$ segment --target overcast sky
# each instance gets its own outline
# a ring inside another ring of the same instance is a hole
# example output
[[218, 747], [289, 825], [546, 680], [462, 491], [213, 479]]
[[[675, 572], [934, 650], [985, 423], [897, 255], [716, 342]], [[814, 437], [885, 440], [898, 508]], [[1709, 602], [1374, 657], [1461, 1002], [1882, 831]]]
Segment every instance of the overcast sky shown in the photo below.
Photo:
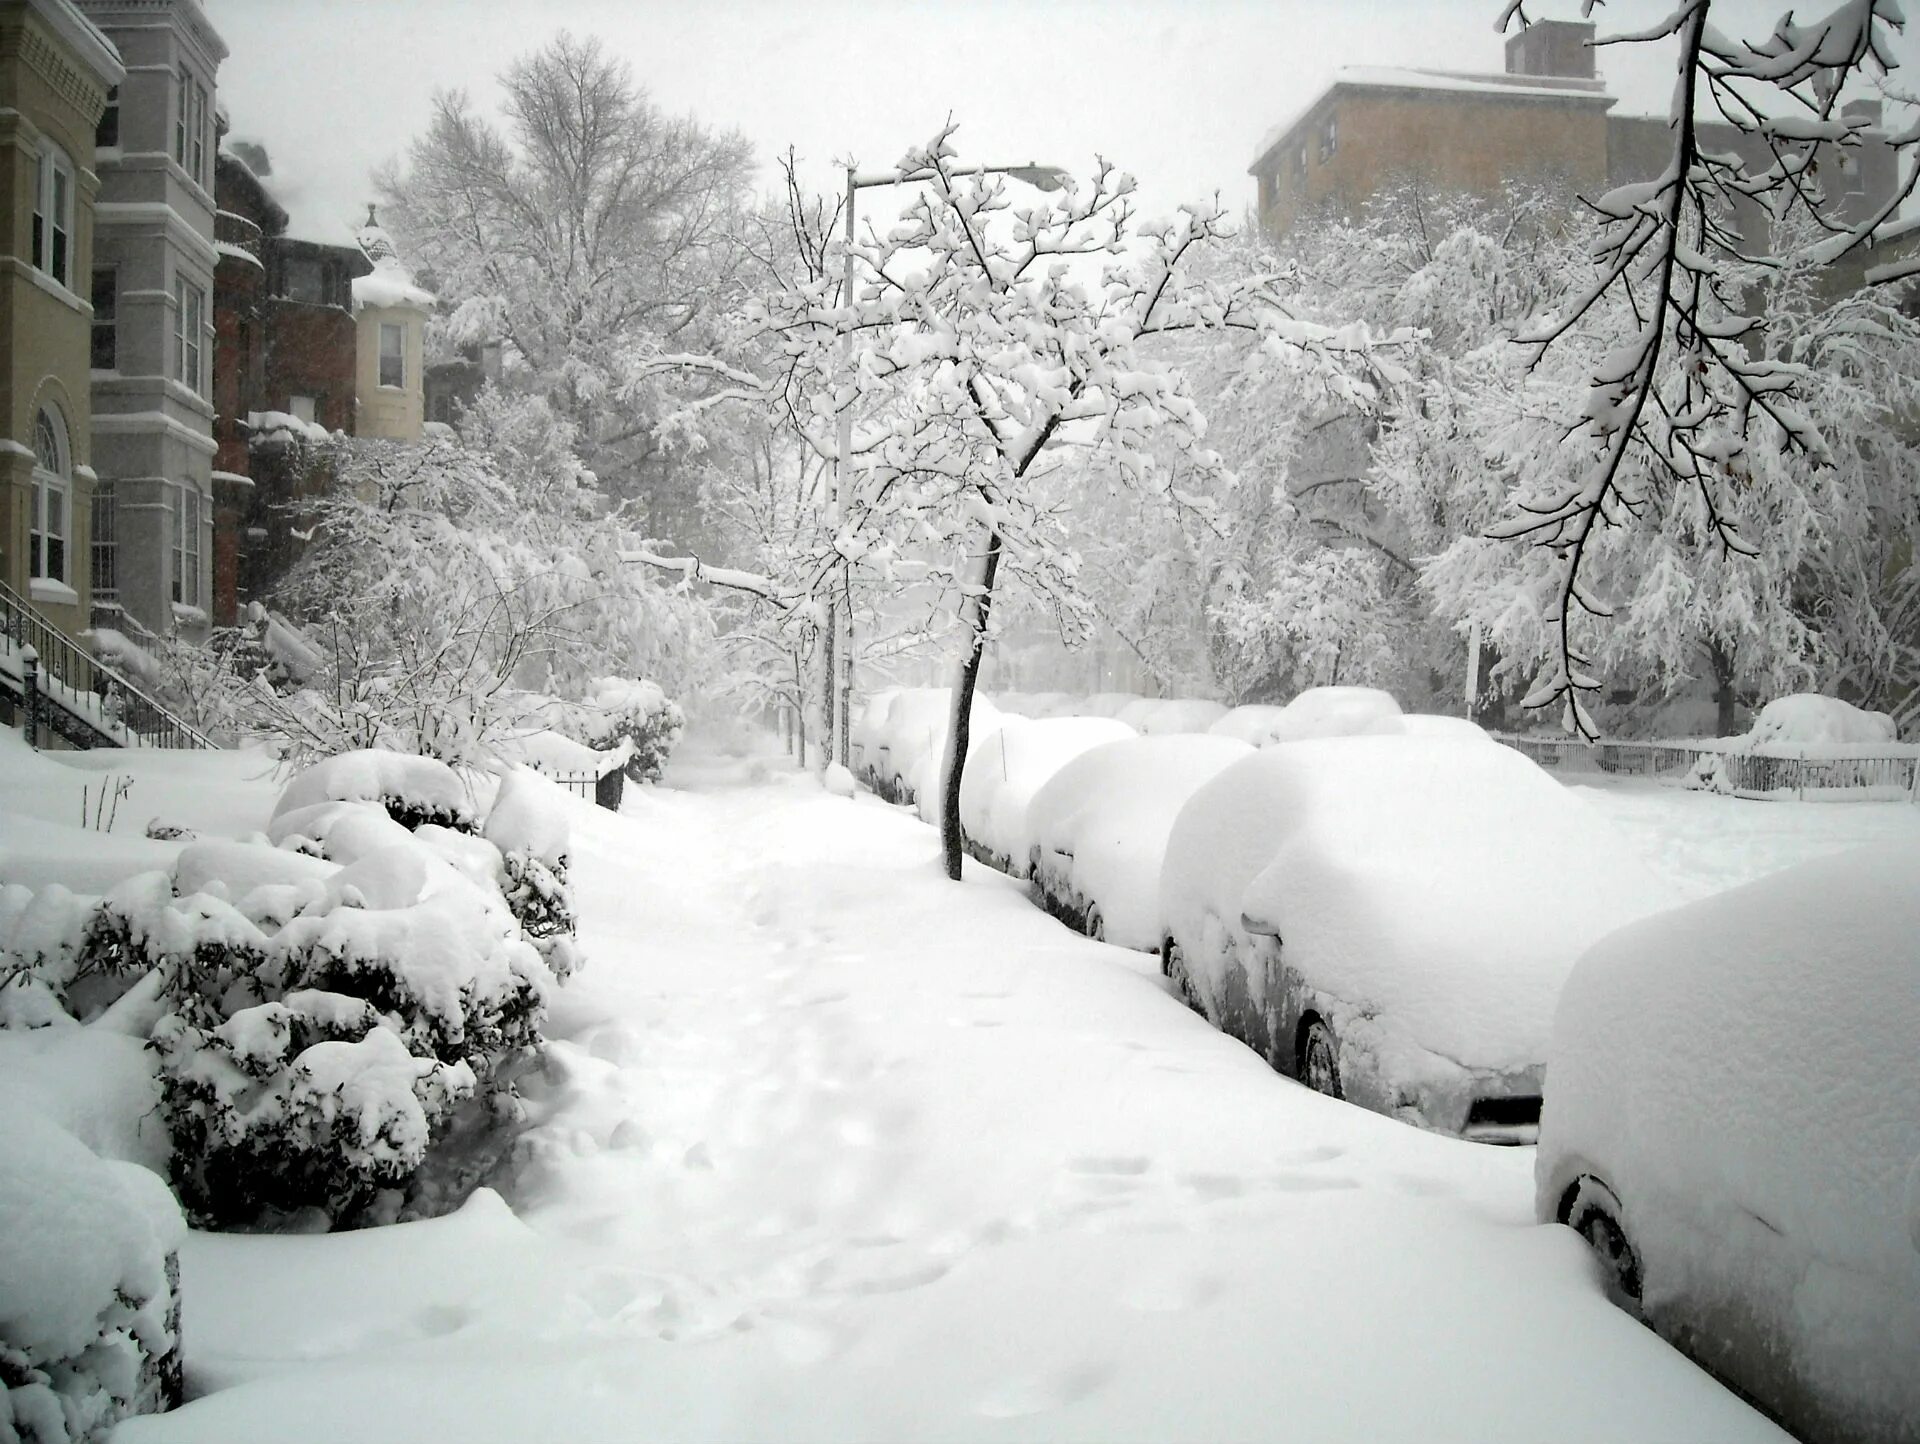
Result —
[[[954, 116], [963, 157], [991, 164], [1036, 159], [1085, 171], [1097, 153], [1136, 175], [1147, 210], [1218, 194], [1236, 212], [1253, 198], [1247, 169], [1262, 133], [1319, 93], [1337, 66], [1362, 63], [1486, 71], [1502, 69], [1497, 0], [755, 0], [202, 0], [232, 51], [218, 82], [236, 136], [264, 141], [274, 164], [275, 186], [296, 216], [363, 216], [370, 169], [402, 152], [425, 124], [433, 91], [462, 86], [491, 109], [497, 71], [562, 28], [602, 38], [662, 107], [743, 131], [763, 160], [763, 183], [772, 186], [772, 158], [794, 145], [818, 188], [832, 188], [834, 160], [885, 167]], [[1672, 82], [1672, 47], [1605, 50], [1599, 63], [1624, 111], [1664, 111]], [[1714, 16], [1723, 29], [1762, 33], [1787, 0], [1720, 0]], [[1615, 0], [1602, 11], [1602, 31], [1645, 23], [1668, 8], [1658, 0]], [[1920, 91], [1920, 33], [1900, 40], [1902, 89]], [[1577, 17], [1578, 0], [1534, 0], [1533, 16]]]

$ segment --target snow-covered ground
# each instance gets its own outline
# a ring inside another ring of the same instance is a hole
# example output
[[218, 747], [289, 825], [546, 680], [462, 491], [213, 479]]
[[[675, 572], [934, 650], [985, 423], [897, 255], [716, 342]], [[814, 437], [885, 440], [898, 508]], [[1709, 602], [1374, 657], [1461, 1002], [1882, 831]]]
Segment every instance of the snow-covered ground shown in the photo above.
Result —
[[[573, 806], [575, 887], [588, 966], [559, 996], [549, 1066], [525, 1088], [533, 1120], [517, 1173], [442, 1220], [324, 1237], [192, 1236], [183, 1255], [190, 1405], [121, 1427], [118, 1441], [788, 1439], [1780, 1439], [1779, 1431], [1607, 1301], [1574, 1234], [1532, 1224], [1532, 1155], [1431, 1136], [1298, 1088], [1179, 1005], [1145, 956], [1080, 939], [1029, 904], [1018, 886], [972, 863], [960, 887], [938, 875], [935, 834], [907, 811], [828, 795], [777, 760], [725, 757], [688, 743], [664, 788], [631, 790], [622, 816]], [[1920, 807], [1743, 802], [1631, 785], [1584, 789], [1691, 890], [1703, 891], [1861, 839], [1920, 835]], [[116, 768], [136, 778], [118, 830], [137, 834], [151, 814], [230, 834], [262, 826], [275, 791], [254, 758], [172, 758], [77, 758], [71, 789], [41, 765], [8, 780], [7, 855], [30, 853], [22, 816], [78, 822], [78, 786]]]

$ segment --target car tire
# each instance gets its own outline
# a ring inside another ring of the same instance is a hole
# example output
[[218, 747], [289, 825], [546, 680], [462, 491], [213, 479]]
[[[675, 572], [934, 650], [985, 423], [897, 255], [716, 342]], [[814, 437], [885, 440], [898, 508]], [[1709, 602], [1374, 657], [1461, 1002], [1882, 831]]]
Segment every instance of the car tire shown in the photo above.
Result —
[[1581, 1236], [1600, 1263], [1609, 1299], [1637, 1316], [1640, 1311], [1643, 1283], [1642, 1265], [1625, 1228], [1623, 1207], [1613, 1189], [1596, 1177], [1583, 1174], [1567, 1192], [1561, 1220]]
[[1204, 1017], [1205, 1013], [1177, 942], [1169, 936], [1163, 943], [1161, 953], [1163, 975], [1173, 983], [1179, 996], [1190, 1009]]
[[1297, 1079], [1307, 1087], [1335, 1099], [1344, 1099], [1339, 1070], [1337, 1043], [1332, 1028], [1319, 1017], [1310, 1017], [1302, 1024], [1297, 1053]]
[[1084, 930], [1086, 935], [1095, 940], [1104, 942], [1106, 938], [1103, 914], [1097, 905], [1089, 904], [1086, 913]]

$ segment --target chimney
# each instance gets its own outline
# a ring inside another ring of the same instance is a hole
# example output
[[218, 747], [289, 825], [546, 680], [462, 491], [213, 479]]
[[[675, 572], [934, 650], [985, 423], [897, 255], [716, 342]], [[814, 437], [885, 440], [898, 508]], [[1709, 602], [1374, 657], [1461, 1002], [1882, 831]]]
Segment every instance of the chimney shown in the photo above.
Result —
[[1591, 44], [1596, 26], [1591, 22], [1543, 20], [1525, 26], [1506, 40], [1506, 72], [1511, 75], [1556, 79], [1592, 80], [1596, 78], [1594, 52]]
[[1877, 129], [1881, 126], [1883, 115], [1883, 106], [1880, 100], [1857, 99], [1846, 102], [1842, 108], [1842, 116], [1849, 119], [1856, 118], [1864, 120], [1868, 128]]

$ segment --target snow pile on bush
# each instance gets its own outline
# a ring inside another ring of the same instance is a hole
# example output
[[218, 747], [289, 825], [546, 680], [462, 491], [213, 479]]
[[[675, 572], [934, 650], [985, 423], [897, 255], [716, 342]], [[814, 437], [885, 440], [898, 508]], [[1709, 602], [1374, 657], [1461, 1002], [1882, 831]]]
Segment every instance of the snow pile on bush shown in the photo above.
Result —
[[1885, 713], [1860, 709], [1840, 699], [1816, 694], [1798, 694], [1775, 699], [1760, 710], [1747, 734], [1729, 741], [1729, 746], [1743, 751], [1786, 746], [1815, 747], [1834, 745], [1866, 746], [1896, 742], [1897, 732], [1893, 717]]
[[626, 776], [636, 783], [658, 782], [686, 727], [682, 708], [654, 682], [613, 677], [598, 679], [588, 699], [573, 709], [573, 724], [581, 741], [602, 752], [627, 743], [632, 749], [626, 760]]
[[430, 823], [471, 832], [477, 827], [477, 810], [471, 786], [451, 767], [438, 759], [380, 749], [364, 749], [337, 754], [305, 768], [290, 781], [275, 808], [275, 817], [329, 802], [377, 803], [400, 825], [409, 829]]
[[426, 821], [409, 830], [393, 818], [442, 817], [469, 827], [478, 822], [472, 789], [437, 762], [372, 752], [327, 759], [291, 780], [261, 842], [195, 842], [180, 851], [171, 875], [150, 871], [92, 898], [57, 888], [0, 890], [0, 1023], [35, 1026], [96, 1010], [149, 972], [156, 975], [163, 1114], [174, 1144], [174, 1182], [198, 1219], [225, 1225], [316, 1207], [337, 1223], [390, 1217], [430, 1150], [451, 1133], [487, 1134], [485, 1112], [510, 1106], [511, 1071], [536, 1043], [551, 987], [577, 968], [564, 800], [554, 785], [523, 769], [508, 774], [497, 789], [481, 835]]
[[162, 1409], [179, 1402], [177, 1255], [187, 1231], [178, 1206], [158, 1177], [134, 1164], [101, 1159], [57, 1125], [18, 1103], [0, 1110], [0, 1356], [0, 1439], [55, 1444], [102, 1439], [125, 1415]]
[[1252, 753], [1248, 743], [1228, 736], [1172, 736], [1130, 738], [1092, 749], [1063, 766], [1036, 794], [1028, 811], [1035, 883], [1044, 906], [1072, 925], [1122, 946], [1150, 951], [1159, 949], [1166, 928], [1158, 904], [1160, 873], [1172, 824], [1189, 797], [1221, 770]]
[[1598, 1173], [1619, 1197], [1630, 1241], [1640, 1257], [1648, 1320], [1715, 1370], [1755, 1394], [1805, 1438], [1909, 1439], [1920, 1413], [1920, 1047], [1920, 853], [1908, 845], [1886, 844], [1813, 861], [1618, 930], [1593, 948], [1570, 975], [1556, 1013], [1537, 1158], [1538, 1214], [1552, 1220], [1580, 1172]]
[[1027, 876], [1032, 842], [1028, 818], [1029, 804], [1043, 785], [1074, 758], [1095, 747], [1135, 735], [1123, 721], [1099, 718], [1029, 719], [1006, 716], [1000, 726], [971, 750], [962, 777], [960, 812], [966, 846], [971, 854], [1019, 879]]

